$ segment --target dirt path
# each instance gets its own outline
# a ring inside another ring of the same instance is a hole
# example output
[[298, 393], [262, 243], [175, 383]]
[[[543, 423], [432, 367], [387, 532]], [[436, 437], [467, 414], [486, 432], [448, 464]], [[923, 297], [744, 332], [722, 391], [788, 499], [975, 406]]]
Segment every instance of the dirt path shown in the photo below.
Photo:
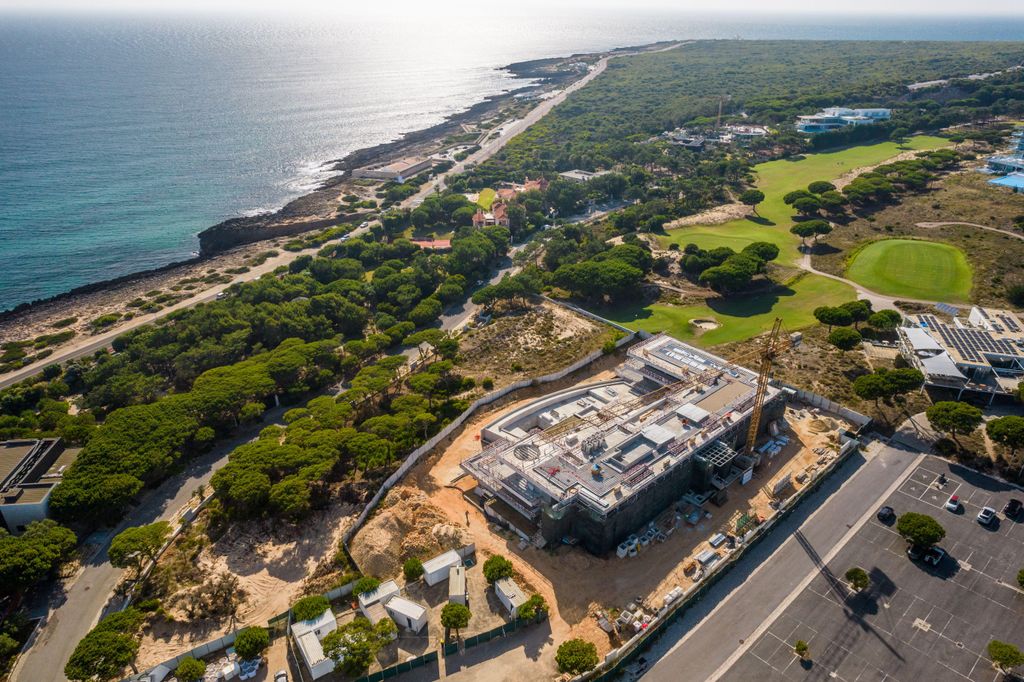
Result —
[[989, 231], [1003, 234], [1018, 239], [1024, 240], [1024, 234], [1012, 232], [1012, 231], [979, 224], [959, 221], [950, 221], [946, 222], [920, 222], [916, 223], [916, 227], [927, 228], [938, 228], [954, 226], [962, 226], [973, 227]]

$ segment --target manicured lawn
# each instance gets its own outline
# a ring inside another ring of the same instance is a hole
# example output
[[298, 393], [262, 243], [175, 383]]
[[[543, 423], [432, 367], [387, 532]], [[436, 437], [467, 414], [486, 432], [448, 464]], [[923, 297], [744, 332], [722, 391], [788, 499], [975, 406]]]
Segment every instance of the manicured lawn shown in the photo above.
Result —
[[789, 233], [794, 211], [781, 200], [788, 192], [804, 188], [814, 180], [834, 180], [854, 169], [878, 164], [907, 150], [920, 150], [940, 148], [950, 144], [948, 140], [930, 136], [917, 136], [908, 140], [904, 146], [889, 142], [847, 148], [836, 151], [811, 154], [795, 160], [778, 160], [756, 165], [757, 187], [766, 194], [765, 201], [756, 208], [763, 220], [773, 224], [760, 224], [752, 220], [738, 220], [714, 226], [692, 226], [670, 231], [661, 241], [663, 248], [674, 242], [682, 246], [692, 242], [703, 248], [712, 248], [725, 245], [737, 250], [754, 241], [768, 241], [779, 245], [782, 250], [780, 262], [795, 262], [801, 257], [797, 249], [800, 240]]
[[874, 242], [855, 253], [847, 269], [846, 277], [880, 293], [918, 299], [942, 301], [968, 301], [972, 283], [972, 273], [965, 254], [959, 249], [948, 244], [919, 240], [889, 239]]
[[[709, 300], [708, 305], [675, 306], [658, 303], [646, 306], [624, 305], [608, 310], [596, 310], [599, 314], [630, 328], [655, 332], [664, 331], [682, 340], [690, 340], [702, 346], [707, 346], [747, 339], [770, 329], [775, 318], [781, 317], [787, 330], [794, 331], [817, 323], [811, 312], [820, 305], [837, 305], [857, 298], [852, 288], [838, 281], [812, 275], [803, 275], [789, 285], [774, 292]], [[716, 329], [710, 330], [698, 336], [689, 320], [711, 318], [722, 325]]]
[[490, 188], [487, 188], [480, 191], [477, 202], [478, 205], [485, 210], [489, 210], [496, 196], [496, 191]]

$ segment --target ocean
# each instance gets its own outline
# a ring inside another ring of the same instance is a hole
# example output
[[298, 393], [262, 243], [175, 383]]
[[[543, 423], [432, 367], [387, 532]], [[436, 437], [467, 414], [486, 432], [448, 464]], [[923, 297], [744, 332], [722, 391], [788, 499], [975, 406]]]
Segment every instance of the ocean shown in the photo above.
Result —
[[684, 38], [760, 38], [1009, 40], [1024, 37], [1024, 20], [861, 20], [805, 17], [747, 18], [664, 12], [629, 13], [596, 10], [514, 16], [485, 13], [430, 18], [315, 16], [293, 18], [201, 16], [91, 17], [0, 15], [0, 311], [86, 284], [189, 258], [198, 249], [197, 232], [226, 218], [270, 210], [313, 188], [324, 176], [325, 164], [355, 150], [396, 139], [401, 134], [430, 126], [486, 97], [524, 85], [499, 67], [512, 62]]

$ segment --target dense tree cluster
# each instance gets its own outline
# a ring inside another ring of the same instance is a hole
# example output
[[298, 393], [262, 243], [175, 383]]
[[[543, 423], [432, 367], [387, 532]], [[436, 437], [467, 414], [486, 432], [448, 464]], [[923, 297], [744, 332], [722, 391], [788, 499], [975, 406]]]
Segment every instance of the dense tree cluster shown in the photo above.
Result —
[[145, 619], [144, 613], [131, 607], [122, 611], [116, 612], [104, 618], [80, 641], [71, 655], [64, 669], [65, 675], [74, 682], [91, 682], [95, 680], [102, 682], [118, 678], [124, 669], [133, 662], [139, 648], [138, 633]]
[[748, 288], [755, 276], [764, 272], [768, 262], [778, 257], [779, 249], [776, 245], [766, 242], [755, 242], [748, 245], [739, 253], [728, 247], [719, 247], [709, 250], [701, 249], [694, 244], [685, 245], [680, 263], [683, 272], [700, 283], [720, 293], [732, 293]]
[[599, 302], [620, 300], [624, 296], [634, 293], [641, 282], [653, 265], [653, 258], [648, 250], [636, 244], [618, 244], [583, 261], [561, 265], [553, 272], [553, 282], [576, 296]]
[[842, 195], [855, 206], [861, 206], [866, 204], [888, 202], [898, 195], [923, 191], [930, 181], [936, 177], [936, 172], [950, 169], [960, 160], [960, 155], [955, 151], [946, 149], [918, 153], [915, 158], [903, 160], [879, 166], [872, 170], [859, 175], [843, 189]]
[[30, 523], [20, 536], [12, 536], [0, 527], [0, 597], [10, 597], [34, 585], [51, 574], [58, 566], [69, 558], [76, 545], [76, 538], [73, 532], [49, 519]]

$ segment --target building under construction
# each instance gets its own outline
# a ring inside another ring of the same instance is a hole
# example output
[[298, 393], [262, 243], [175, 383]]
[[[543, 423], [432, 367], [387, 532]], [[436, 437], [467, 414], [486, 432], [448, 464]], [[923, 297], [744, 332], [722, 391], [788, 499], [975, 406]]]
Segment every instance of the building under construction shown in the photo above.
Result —
[[482, 432], [483, 451], [462, 462], [462, 468], [478, 481], [478, 492], [499, 504], [503, 515], [516, 515], [512, 525], [547, 543], [573, 539], [595, 554], [605, 554], [686, 494], [705, 499], [721, 498], [729, 482], [739, 479], [746, 483], [758, 459], [747, 445], [751, 416], [759, 411], [758, 430], [784, 413], [785, 395], [767, 384], [767, 369], [762, 373], [760, 411], [758, 405], [759, 375], [666, 335], [658, 335], [632, 347], [614, 379], [556, 392], [535, 401], [489, 424]]

